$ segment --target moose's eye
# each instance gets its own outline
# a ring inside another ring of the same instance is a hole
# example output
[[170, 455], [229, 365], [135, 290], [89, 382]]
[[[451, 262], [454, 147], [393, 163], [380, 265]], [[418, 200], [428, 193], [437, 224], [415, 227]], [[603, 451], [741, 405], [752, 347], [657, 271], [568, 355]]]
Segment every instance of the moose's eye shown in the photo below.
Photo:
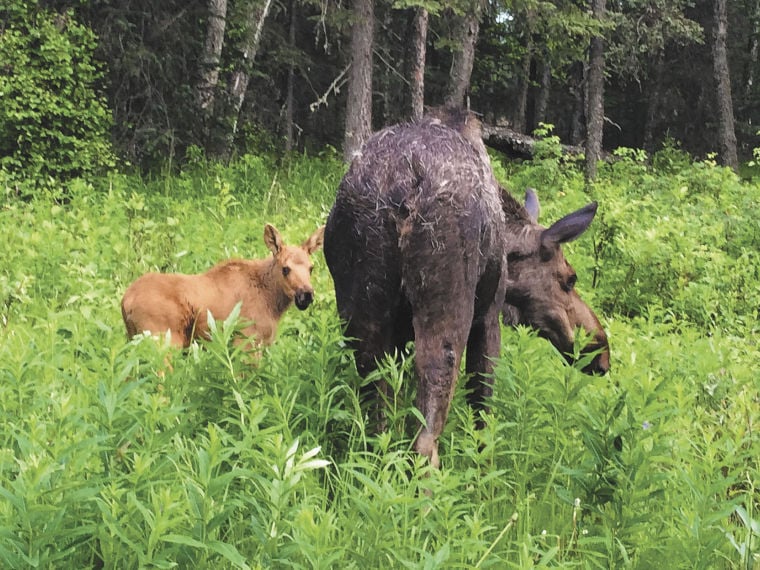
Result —
[[562, 284], [562, 287], [564, 291], [569, 292], [573, 289], [575, 285], [577, 280], [577, 276], [574, 274], [568, 277], [566, 281]]
[[291, 270], [290, 267], [285, 266], [285, 267], [282, 268], [282, 272], [283, 276], [287, 277], [289, 274]]

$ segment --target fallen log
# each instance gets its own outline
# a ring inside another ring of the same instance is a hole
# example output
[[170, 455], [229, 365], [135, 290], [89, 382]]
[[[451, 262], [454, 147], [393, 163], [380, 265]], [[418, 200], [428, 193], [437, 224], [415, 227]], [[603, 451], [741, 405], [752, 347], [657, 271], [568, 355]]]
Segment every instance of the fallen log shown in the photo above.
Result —
[[[484, 142], [487, 146], [506, 154], [509, 158], [518, 159], [532, 159], [535, 153], [534, 149], [536, 143], [539, 139], [517, 131], [505, 126], [500, 126], [483, 124], [482, 129]], [[582, 146], [570, 145], [561, 144], [563, 154], [576, 155], [580, 155], [584, 154], [585, 150]]]

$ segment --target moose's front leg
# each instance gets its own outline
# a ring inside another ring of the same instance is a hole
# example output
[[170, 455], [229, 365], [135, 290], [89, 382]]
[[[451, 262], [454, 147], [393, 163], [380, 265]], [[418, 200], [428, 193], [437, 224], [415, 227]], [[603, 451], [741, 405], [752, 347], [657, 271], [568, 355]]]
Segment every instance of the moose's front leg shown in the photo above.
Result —
[[468, 402], [476, 413], [476, 427], [480, 430], [483, 426], [483, 420], [477, 416], [480, 410], [488, 412], [488, 400], [492, 394], [493, 379], [491, 375], [493, 368], [493, 359], [499, 356], [501, 340], [501, 332], [499, 324], [499, 307], [495, 305], [484, 318], [473, 323], [467, 345], [466, 371], [470, 376], [467, 383], [468, 395]]

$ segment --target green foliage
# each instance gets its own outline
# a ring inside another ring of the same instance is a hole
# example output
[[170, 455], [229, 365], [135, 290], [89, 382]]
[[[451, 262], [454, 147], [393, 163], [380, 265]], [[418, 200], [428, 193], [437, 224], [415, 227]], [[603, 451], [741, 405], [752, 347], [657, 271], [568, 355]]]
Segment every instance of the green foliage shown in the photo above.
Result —
[[3, 103], [0, 109], [0, 167], [14, 178], [32, 180], [42, 183], [50, 178], [65, 180], [95, 172], [115, 165], [109, 140], [110, 116], [104, 100], [95, 92], [101, 73], [92, 58], [96, 43], [94, 34], [87, 28], [76, 22], [71, 12], [59, 14], [40, 8], [37, 3], [13, 0], [0, 14], [6, 22], [0, 36], [0, 93]]
[[[54, 190], [22, 202], [8, 186], [0, 195], [0, 241], [8, 245], [0, 262], [0, 565], [4, 567], [371, 568], [533, 568], [749, 568], [758, 558], [758, 364], [756, 272], [758, 187], [709, 162], [682, 165], [678, 153], [657, 158], [654, 170], [637, 151], [623, 151], [617, 161], [604, 167], [592, 191], [601, 208], [590, 232], [564, 249], [579, 275], [579, 290], [601, 316], [612, 346], [612, 369], [607, 377], [587, 377], [527, 328], [505, 329], [485, 428], [477, 431], [462, 388], [457, 389], [440, 446], [443, 468], [431, 471], [411, 450], [419, 414], [415, 408], [414, 353], [383, 361], [376, 375], [390, 383], [386, 433], [374, 434], [367, 428], [370, 411], [358, 398], [361, 383], [338, 323], [331, 281], [321, 253], [315, 256], [315, 301], [307, 311], [288, 310], [275, 341], [254, 364], [231, 340], [239, 326], [235, 314], [214, 323], [212, 339], [181, 354], [148, 336], [125, 340], [118, 299], [130, 281], [147, 270], [197, 272], [227, 256], [268, 256], [262, 237], [264, 223], [275, 222], [288, 242], [302, 239], [325, 219], [344, 167], [337, 156], [295, 158], [282, 166], [248, 155], [226, 168], [197, 159], [189, 172], [155, 181], [119, 176], [68, 185], [69, 203], [61, 205]], [[531, 165], [496, 164], [497, 175], [517, 191], [528, 185], [537, 187], [546, 224], [590, 200], [578, 167], [559, 158], [547, 133], [545, 154]], [[738, 287], [720, 275], [726, 269], [745, 281]], [[699, 287], [678, 284], [685, 270]], [[622, 286], [633, 262], [638, 264], [628, 288]]]
[[619, 3], [616, 11], [609, 16], [614, 23], [614, 30], [609, 34], [610, 38], [605, 55], [610, 72], [626, 81], [642, 81], [651, 70], [647, 67], [648, 61], [652, 54], [663, 54], [668, 46], [687, 46], [704, 43], [704, 31], [700, 23], [691, 19], [685, 8], [691, 4], [688, 0], [627, 0]]
[[603, 179], [595, 184], [591, 196], [585, 188], [580, 169], [560, 156], [558, 140], [546, 136], [540, 144], [547, 147], [525, 168], [503, 174], [514, 188], [536, 187], [544, 207], [543, 222], [548, 223], [593, 199], [600, 203], [599, 212], [576, 264], [580, 275], [587, 275], [593, 289], [594, 303], [604, 312], [632, 317], [649, 315], [652, 310], [664, 320], [710, 329], [721, 328], [738, 334], [756, 327], [757, 309], [760, 304], [760, 230], [756, 186], [744, 184], [731, 170], [717, 166], [711, 159], [692, 163], [687, 155], [675, 145], [667, 145], [648, 162], [645, 153], [631, 149], [618, 149], [613, 160], [602, 165]]

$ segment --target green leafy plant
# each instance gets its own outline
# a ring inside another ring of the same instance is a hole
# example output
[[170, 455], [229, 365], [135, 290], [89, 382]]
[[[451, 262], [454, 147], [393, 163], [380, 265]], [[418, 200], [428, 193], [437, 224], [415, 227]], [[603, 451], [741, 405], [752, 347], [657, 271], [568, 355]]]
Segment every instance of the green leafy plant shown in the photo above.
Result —
[[72, 11], [59, 14], [40, 7], [36, 1], [24, 2], [13, 0], [2, 12], [6, 17], [6, 26], [0, 36], [0, 60], [5, 62], [0, 70], [0, 92], [3, 102], [0, 112], [0, 167], [16, 179], [34, 180], [35, 185], [49, 185], [49, 179], [65, 180], [94, 173], [114, 166], [115, 160], [109, 143], [110, 115], [104, 100], [97, 92], [96, 85], [102, 74], [93, 58], [95, 38], [93, 33], [75, 20]]

